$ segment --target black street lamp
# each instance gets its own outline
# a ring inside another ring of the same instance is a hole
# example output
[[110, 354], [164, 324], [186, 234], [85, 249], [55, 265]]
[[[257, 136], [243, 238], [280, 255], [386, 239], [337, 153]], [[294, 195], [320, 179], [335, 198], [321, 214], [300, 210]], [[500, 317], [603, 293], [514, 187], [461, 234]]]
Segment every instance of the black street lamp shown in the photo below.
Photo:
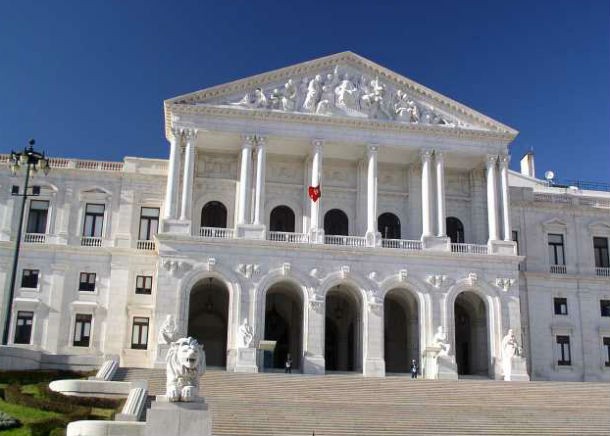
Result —
[[9, 290], [9, 295], [6, 304], [6, 311], [4, 331], [3, 332], [2, 345], [8, 345], [9, 330], [11, 323], [11, 314], [18, 263], [21, 241], [26, 201], [27, 197], [32, 196], [38, 196], [40, 193], [40, 187], [34, 186], [31, 193], [28, 192], [28, 187], [31, 171], [36, 172], [41, 169], [46, 175], [50, 170], [48, 158], [42, 153], [37, 152], [32, 148], [36, 141], [31, 139], [28, 146], [21, 152], [17, 152], [11, 151], [10, 158], [10, 169], [15, 176], [22, 166], [26, 166], [24, 188], [23, 193], [19, 193], [19, 186], [13, 186], [11, 193], [14, 196], [18, 196], [22, 197], [22, 201], [14, 254], [12, 272]]

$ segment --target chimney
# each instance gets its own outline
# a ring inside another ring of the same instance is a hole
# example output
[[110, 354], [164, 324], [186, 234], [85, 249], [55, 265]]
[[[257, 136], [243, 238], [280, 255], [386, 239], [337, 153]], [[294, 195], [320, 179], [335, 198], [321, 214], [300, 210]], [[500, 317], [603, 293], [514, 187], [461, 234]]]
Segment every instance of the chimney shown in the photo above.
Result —
[[533, 151], [528, 151], [523, 157], [520, 162], [520, 170], [521, 174], [531, 177], [535, 178], [535, 170], [534, 155]]

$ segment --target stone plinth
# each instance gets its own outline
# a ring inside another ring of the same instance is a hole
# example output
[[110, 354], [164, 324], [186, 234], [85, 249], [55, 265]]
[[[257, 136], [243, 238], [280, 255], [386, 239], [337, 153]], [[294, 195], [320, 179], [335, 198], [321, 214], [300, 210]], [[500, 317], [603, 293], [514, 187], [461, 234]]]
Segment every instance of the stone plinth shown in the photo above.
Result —
[[203, 398], [198, 398], [192, 402], [171, 402], [164, 396], [160, 396], [152, 403], [147, 415], [145, 436], [212, 436], [212, 424], [211, 417], [208, 407]]
[[171, 345], [167, 344], [157, 344], [157, 353], [154, 365], [155, 368], [165, 368], [167, 363], [166, 362], [167, 353]]
[[257, 356], [257, 348], [239, 348], [237, 351], [237, 360], [235, 366], [235, 372], [258, 373]]
[[527, 368], [526, 359], [521, 356], [513, 356], [511, 360], [511, 366], [510, 381], [530, 381], [530, 378], [527, 372]]
[[428, 346], [424, 352], [424, 378], [429, 379], [454, 380], [458, 380], [457, 367], [454, 356], [439, 355], [441, 348], [437, 346]]
[[239, 238], [247, 239], [264, 240], [266, 237], [266, 228], [264, 225], [250, 224], [238, 224], [235, 229], [236, 237]]
[[424, 250], [439, 251], [451, 251], [450, 240], [448, 237], [424, 236], [422, 238], [422, 247]]
[[489, 252], [490, 254], [509, 255], [516, 255], [516, 243], [512, 241], [493, 240], [488, 242]]

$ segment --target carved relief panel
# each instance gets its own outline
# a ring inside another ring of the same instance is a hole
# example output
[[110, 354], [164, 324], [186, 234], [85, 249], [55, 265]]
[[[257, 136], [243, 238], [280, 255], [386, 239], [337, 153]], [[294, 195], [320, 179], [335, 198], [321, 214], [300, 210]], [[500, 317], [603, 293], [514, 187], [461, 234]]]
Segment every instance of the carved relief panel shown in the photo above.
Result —
[[207, 153], [198, 155], [198, 158], [196, 168], [196, 177], [213, 178], [227, 179], [236, 180], [238, 168], [237, 157], [231, 154], [225, 154]]

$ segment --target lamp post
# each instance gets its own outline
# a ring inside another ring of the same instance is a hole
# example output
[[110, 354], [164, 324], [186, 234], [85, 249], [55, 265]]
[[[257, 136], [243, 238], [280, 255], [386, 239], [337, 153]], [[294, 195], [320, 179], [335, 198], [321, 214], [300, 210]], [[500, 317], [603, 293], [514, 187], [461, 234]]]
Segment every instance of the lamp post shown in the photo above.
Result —
[[11, 278], [8, 298], [6, 302], [6, 311], [4, 331], [3, 332], [2, 345], [8, 345], [9, 330], [11, 323], [11, 314], [18, 263], [21, 241], [26, 201], [28, 196], [37, 196], [41, 193], [39, 187], [34, 186], [31, 193], [28, 192], [31, 171], [36, 172], [41, 169], [46, 175], [50, 171], [48, 159], [44, 154], [34, 150], [35, 140], [31, 139], [28, 146], [21, 152], [17, 152], [11, 151], [10, 158], [10, 166], [13, 176], [17, 174], [21, 167], [25, 166], [25, 180], [23, 193], [19, 193], [19, 186], [13, 186], [11, 194], [14, 196], [18, 196], [22, 197], [21, 209], [18, 224], [15, 246]]

